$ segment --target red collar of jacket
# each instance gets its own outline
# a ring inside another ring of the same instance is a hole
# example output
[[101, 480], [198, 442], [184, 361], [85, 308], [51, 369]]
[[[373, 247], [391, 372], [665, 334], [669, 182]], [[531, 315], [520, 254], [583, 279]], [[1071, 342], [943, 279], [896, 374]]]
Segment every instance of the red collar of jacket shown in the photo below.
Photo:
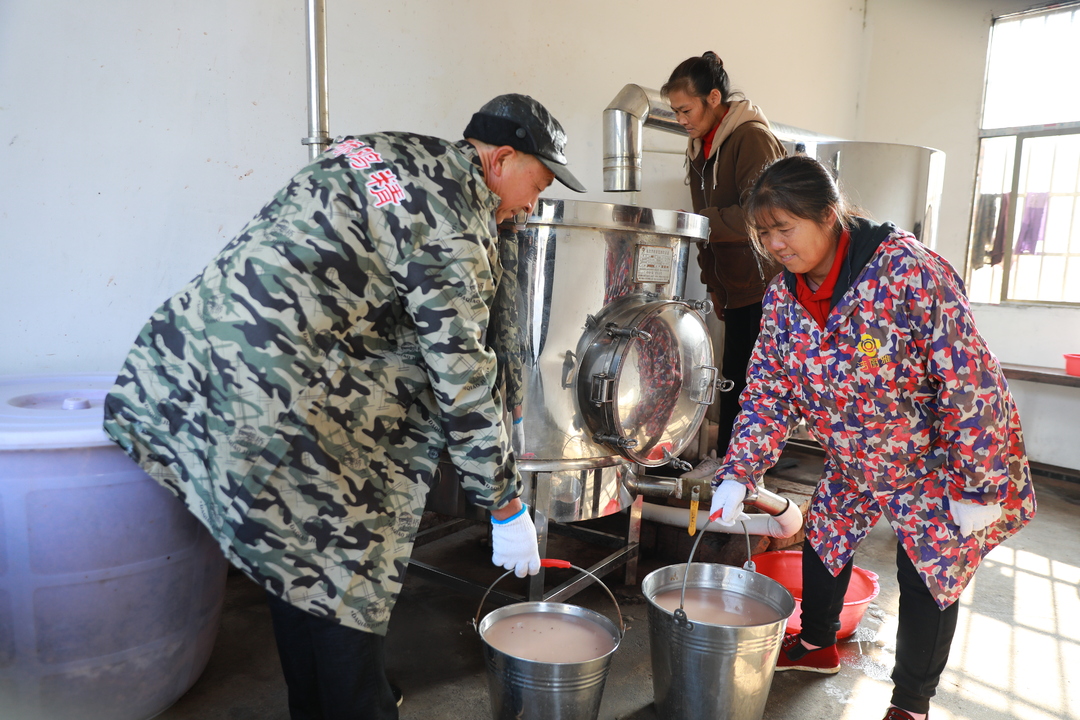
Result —
[[838, 241], [834, 259], [826, 279], [816, 290], [812, 290], [807, 283], [805, 274], [796, 274], [796, 298], [808, 311], [817, 322], [820, 327], [824, 327], [827, 316], [831, 308], [833, 294], [841, 268], [847, 255], [850, 239], [850, 231], [845, 228]]
[[711, 131], [703, 138], [703, 156], [707, 159], [709, 158], [713, 141], [724, 119], [731, 108], [726, 108], [718, 121]]
[[[897, 232], [897, 228], [891, 223], [878, 224], [865, 218], [855, 218], [854, 223], [849, 229], [851, 234], [849, 249], [845, 256], [837, 255], [842, 263], [826, 314], [839, 303], [840, 299], [856, 284], [863, 270], [875, 253], [881, 243], [893, 233]], [[782, 273], [783, 283], [790, 294], [797, 299], [798, 276], [785, 269]]]

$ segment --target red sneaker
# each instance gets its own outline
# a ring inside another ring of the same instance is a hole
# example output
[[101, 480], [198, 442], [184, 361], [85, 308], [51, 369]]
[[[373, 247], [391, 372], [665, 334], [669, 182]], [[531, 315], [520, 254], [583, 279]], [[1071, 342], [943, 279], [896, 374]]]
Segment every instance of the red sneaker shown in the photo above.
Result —
[[775, 670], [779, 672], [789, 670], [800, 670], [825, 674], [836, 674], [840, 668], [838, 652], [835, 645], [824, 647], [814, 650], [809, 650], [801, 644], [799, 633], [787, 633], [784, 637]]
[[914, 720], [914, 717], [908, 712], [892, 705], [888, 710], [884, 719], [882, 720]]

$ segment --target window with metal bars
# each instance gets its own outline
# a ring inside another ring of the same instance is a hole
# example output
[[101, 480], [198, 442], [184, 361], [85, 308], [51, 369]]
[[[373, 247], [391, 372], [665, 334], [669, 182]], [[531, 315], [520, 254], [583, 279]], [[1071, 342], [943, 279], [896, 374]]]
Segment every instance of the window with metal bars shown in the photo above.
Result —
[[1071, 3], [996, 19], [992, 28], [980, 138], [980, 149], [969, 248], [969, 297], [976, 302], [1024, 302], [1080, 304], [1080, 3]]

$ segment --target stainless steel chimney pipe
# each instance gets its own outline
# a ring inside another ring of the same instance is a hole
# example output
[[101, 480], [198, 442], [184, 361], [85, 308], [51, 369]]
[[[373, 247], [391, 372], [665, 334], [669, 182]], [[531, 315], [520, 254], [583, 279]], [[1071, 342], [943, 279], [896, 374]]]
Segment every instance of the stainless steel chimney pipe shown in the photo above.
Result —
[[308, 98], [308, 136], [301, 140], [302, 144], [307, 145], [309, 150], [309, 159], [313, 160], [326, 149], [330, 142], [328, 123], [328, 95], [325, 8], [325, 0], [306, 0]]
[[641, 187], [641, 162], [643, 150], [642, 131], [644, 127], [652, 127], [677, 134], [686, 135], [686, 130], [676, 121], [674, 112], [657, 90], [645, 88], [635, 84], [627, 84], [605, 109], [603, 117], [603, 138], [604, 160], [603, 170], [604, 190], [610, 192], [639, 191]]

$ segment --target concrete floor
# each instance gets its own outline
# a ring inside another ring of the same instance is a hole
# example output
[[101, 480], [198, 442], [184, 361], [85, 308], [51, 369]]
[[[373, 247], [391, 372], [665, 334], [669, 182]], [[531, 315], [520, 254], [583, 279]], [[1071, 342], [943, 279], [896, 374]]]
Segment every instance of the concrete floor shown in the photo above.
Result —
[[[958, 634], [930, 716], [935, 720], [1080, 720], [1080, 484], [1038, 476], [1039, 515], [1023, 532], [991, 553], [962, 599]], [[480, 598], [411, 575], [391, 621], [388, 643], [392, 679], [404, 690], [401, 720], [491, 717], [481, 642], [471, 626]], [[855, 563], [880, 575], [881, 593], [869, 607], [856, 633], [841, 644], [842, 671], [832, 677], [789, 671], [775, 675], [763, 720], [877, 720], [883, 717], [890, 696], [897, 602], [894, 563], [895, 538], [883, 522], [860, 547]], [[288, 720], [285, 690], [262, 591], [242, 575], [229, 576], [220, 633], [206, 671], [188, 693], [158, 717], [162, 720]], [[612, 661], [599, 717], [603, 720], [653, 720], [659, 717], [654, 709], [646, 604], [640, 593], [640, 581], [651, 569], [687, 561], [643, 546], [636, 584], [624, 585], [621, 571], [605, 578], [618, 599], [628, 630]], [[487, 586], [500, 572], [491, 566], [483, 528], [478, 526], [418, 548], [416, 557]], [[587, 568], [598, 550], [572, 541], [553, 541], [553, 552]], [[612, 615], [611, 600], [594, 586], [567, 600]], [[820, 459], [796, 454], [799, 464], [783, 476], [813, 481], [820, 470]], [[510, 580], [504, 581], [506, 591], [525, 593]], [[549, 570], [551, 583], [567, 579], [556, 576]]]

